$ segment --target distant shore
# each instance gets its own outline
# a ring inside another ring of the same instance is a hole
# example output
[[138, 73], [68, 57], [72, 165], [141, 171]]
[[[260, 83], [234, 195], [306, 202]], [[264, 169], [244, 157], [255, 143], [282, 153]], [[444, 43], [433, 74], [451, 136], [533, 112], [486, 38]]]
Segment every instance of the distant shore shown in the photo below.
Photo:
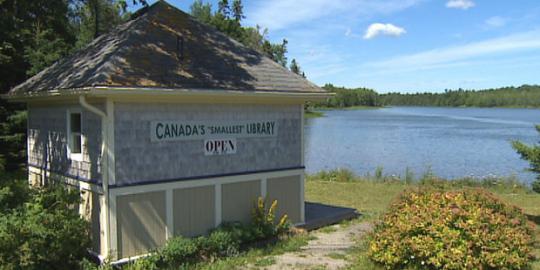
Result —
[[385, 108], [398, 107], [422, 107], [445, 108], [469, 108], [492, 109], [540, 109], [540, 107], [530, 106], [498, 106], [494, 107], [474, 106], [439, 106], [429, 105], [425, 106], [419, 105], [396, 105], [378, 106], [374, 106], [354, 105], [356, 106], [342, 107], [335, 107], [319, 106], [308, 109], [305, 112], [305, 117], [308, 118], [324, 117], [325, 115], [324, 111], [337, 110], [369, 110]]
[[335, 110], [367, 110], [385, 108], [381, 106], [367, 106], [357, 105], [359, 106], [341, 107], [316, 107], [308, 109], [305, 112], [305, 117], [308, 118], [324, 117], [325, 115], [324, 111]]

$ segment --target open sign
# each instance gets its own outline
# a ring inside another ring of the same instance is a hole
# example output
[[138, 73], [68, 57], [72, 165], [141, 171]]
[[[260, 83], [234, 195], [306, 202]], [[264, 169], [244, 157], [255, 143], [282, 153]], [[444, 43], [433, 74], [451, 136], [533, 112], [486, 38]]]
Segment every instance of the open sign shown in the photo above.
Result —
[[204, 143], [205, 154], [206, 156], [213, 155], [218, 155], [235, 154], [236, 152], [237, 146], [235, 137], [230, 139], [215, 139], [205, 140]]

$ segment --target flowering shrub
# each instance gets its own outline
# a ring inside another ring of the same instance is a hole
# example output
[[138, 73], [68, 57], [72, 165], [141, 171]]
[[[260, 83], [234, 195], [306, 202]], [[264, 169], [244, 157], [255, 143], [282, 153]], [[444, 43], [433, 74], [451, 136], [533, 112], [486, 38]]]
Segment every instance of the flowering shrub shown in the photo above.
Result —
[[390, 269], [397, 268], [446, 269], [520, 269], [527, 266], [531, 258], [531, 249], [534, 242], [532, 227], [520, 209], [505, 204], [486, 191], [480, 190], [470, 190], [449, 191], [422, 189], [404, 193], [398, 201], [391, 206], [389, 211], [376, 226], [371, 236], [368, 253], [371, 259]]
[[290, 226], [287, 215], [286, 214], [281, 217], [277, 223], [276, 222], [275, 213], [277, 209], [277, 200], [274, 200], [268, 208], [263, 197], [259, 197], [255, 206], [252, 210], [252, 217], [251, 225], [254, 231], [256, 238], [263, 239], [280, 235], [288, 231]]

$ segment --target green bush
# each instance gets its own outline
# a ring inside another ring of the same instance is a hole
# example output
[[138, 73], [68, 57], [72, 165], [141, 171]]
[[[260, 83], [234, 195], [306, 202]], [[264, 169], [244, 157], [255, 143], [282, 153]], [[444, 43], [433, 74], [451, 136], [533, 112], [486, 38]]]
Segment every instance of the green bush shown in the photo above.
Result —
[[87, 250], [90, 246], [90, 240], [88, 232], [89, 224], [79, 217], [76, 206], [80, 198], [78, 191], [68, 191], [61, 187], [52, 187], [45, 189], [34, 191], [30, 198], [16, 208], [5, 210], [0, 214], [0, 264], [3, 269], [74, 269], [79, 267], [80, 262], [87, 254]]
[[234, 239], [239, 239], [239, 240], [241, 244], [248, 243], [252, 242], [257, 240], [257, 237], [251, 224], [245, 224], [238, 222], [224, 222], [226, 223], [222, 223], [218, 229], [226, 231], [231, 234]]
[[202, 236], [195, 238], [185, 238], [180, 236], [170, 239], [164, 247], [159, 250], [153, 255], [139, 260], [135, 263], [131, 264], [127, 269], [155, 269], [168, 268], [175, 269], [182, 266], [187, 267], [193, 264], [204, 261], [212, 261], [220, 257], [233, 256], [238, 255], [241, 241], [240, 235], [235, 235], [226, 229], [218, 228], [210, 233], [208, 236]]
[[204, 243], [204, 249], [205, 257], [210, 258], [231, 256], [235, 256], [239, 253], [240, 247], [242, 241], [241, 234], [240, 237], [225, 229], [219, 229], [211, 232]]
[[24, 178], [23, 177], [14, 173], [0, 172], [0, 216], [8, 213], [23, 206], [23, 204], [29, 200], [34, 193], [34, 191], [30, 189], [26, 180], [19, 180]]
[[197, 260], [199, 256], [200, 246], [200, 242], [195, 239], [186, 238], [178, 236], [173, 238], [168, 241], [165, 247], [160, 250], [159, 255], [162, 261], [167, 265], [180, 265], [193, 262]]
[[446, 269], [521, 269], [527, 266], [531, 258], [531, 249], [534, 242], [531, 225], [520, 209], [505, 204], [486, 191], [480, 190], [465, 190], [449, 191], [422, 189], [404, 193], [399, 200], [390, 207], [389, 211], [376, 225], [372, 234], [368, 253], [371, 259], [383, 265], [388, 269], [401, 268]]

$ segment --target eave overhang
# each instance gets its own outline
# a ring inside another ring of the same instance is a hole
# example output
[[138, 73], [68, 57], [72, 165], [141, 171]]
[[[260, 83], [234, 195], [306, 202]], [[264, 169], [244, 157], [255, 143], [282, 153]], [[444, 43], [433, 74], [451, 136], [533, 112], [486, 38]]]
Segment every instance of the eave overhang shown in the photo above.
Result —
[[333, 93], [323, 92], [290, 91], [286, 92], [282, 91], [273, 91], [255, 90], [251, 91], [241, 90], [188, 89], [166, 88], [140, 87], [125, 87], [96, 86], [92, 87], [87, 87], [35, 92], [29, 92], [22, 94], [7, 94], [2, 97], [12, 102], [28, 102], [39, 101], [44, 102], [50, 100], [67, 100], [75, 98], [81, 95], [98, 98], [110, 98], [115, 100], [140, 101], [196, 102], [231, 102], [236, 103], [240, 102], [269, 103], [300, 103], [310, 101], [323, 101], [333, 96]]

